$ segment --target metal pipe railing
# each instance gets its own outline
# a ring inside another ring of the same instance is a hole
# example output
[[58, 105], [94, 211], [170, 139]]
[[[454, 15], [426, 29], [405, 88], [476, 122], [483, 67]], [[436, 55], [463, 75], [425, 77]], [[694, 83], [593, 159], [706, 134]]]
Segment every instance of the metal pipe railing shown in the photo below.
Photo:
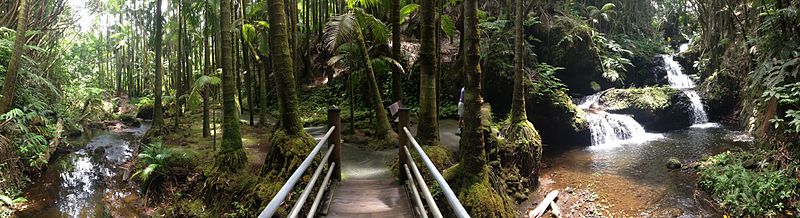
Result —
[[[418, 210], [417, 211], [422, 218], [427, 218], [427, 211], [426, 211], [422, 202], [416, 185], [414, 181], [415, 180], [407, 180], [409, 181], [409, 185], [412, 192], [412, 198]], [[408, 178], [412, 178], [412, 177], [407, 165], [403, 165], [406, 175]]]
[[325, 167], [330, 156], [333, 151], [334, 146], [329, 146], [329, 148], [322, 160], [320, 165], [317, 168], [312, 176], [311, 180], [309, 182], [305, 187], [303, 192], [300, 197], [294, 205], [290, 213], [289, 217], [295, 218], [299, 215], [300, 211], [303, 207], [302, 206], [305, 202], [310, 194], [319, 177]]
[[[325, 165], [330, 164], [327, 174], [319, 191], [323, 192], [326, 188], [328, 182], [332, 176], [336, 179], [340, 178], [340, 170], [341, 166], [340, 157], [341, 138], [339, 108], [332, 108], [328, 110], [328, 116], [330, 127], [328, 131], [316, 145], [313, 149], [269, 203], [265, 209], [259, 214], [258, 218], [269, 218], [274, 215], [300, 180], [305, 172], [311, 165], [323, 146], [327, 144], [329, 145], [328, 149], [320, 165], [315, 171], [313, 178], [303, 191], [302, 196], [294, 206], [291, 213], [292, 217], [296, 217], [306, 200], [318, 177]], [[318, 204], [319, 193], [314, 204]]]
[[[400, 143], [399, 156], [401, 165], [410, 165], [411, 171], [417, 171], [413, 174], [418, 174], [418, 170], [411, 155], [407, 146], [411, 146], [419, 154], [420, 158], [434, 179], [442, 190], [447, 202], [451, 208], [455, 216], [461, 218], [467, 218], [471, 216], [469, 215], [439, 171], [429, 158], [408, 129], [409, 117], [409, 111], [406, 107], [399, 110], [399, 118], [400, 122], [398, 126], [398, 131], [400, 135], [399, 139]], [[403, 180], [407, 179], [414, 180], [420, 185], [424, 185], [425, 181], [420, 178], [418, 179], [412, 177], [412, 175], [405, 175], [401, 166], [400, 179]], [[433, 207], [438, 209], [434, 202], [434, 204], [428, 204], [433, 213]]]
[[336, 162], [332, 162], [330, 166], [327, 174], [323, 180], [323, 182], [318, 191], [307, 216], [307, 218], [312, 218], [316, 215], [317, 209], [325, 192], [330, 182], [331, 177], [334, 171], [333, 168], [337, 167], [336, 166]]
[[405, 152], [408, 159], [406, 160], [408, 164], [404, 165], [405, 166], [409, 165], [413, 175], [413, 179], [409, 179], [409, 181], [416, 181], [420, 191], [425, 199], [430, 209], [431, 214], [436, 218], [441, 218], [443, 217], [436, 203], [431, 194], [429, 189], [417, 167], [409, 151], [406, 146], [401, 147]]

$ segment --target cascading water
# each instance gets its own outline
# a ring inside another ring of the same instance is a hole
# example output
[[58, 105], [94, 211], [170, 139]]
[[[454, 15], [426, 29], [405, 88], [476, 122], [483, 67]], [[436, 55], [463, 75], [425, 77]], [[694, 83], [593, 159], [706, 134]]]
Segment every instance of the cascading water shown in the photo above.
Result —
[[655, 134], [647, 133], [642, 125], [640, 124], [631, 117], [627, 115], [614, 114], [603, 111], [597, 103], [605, 91], [586, 96], [578, 102], [578, 107], [587, 112], [586, 117], [591, 134], [592, 149], [601, 149], [605, 148], [616, 147], [624, 143], [633, 143], [647, 141], [654, 138], [657, 138], [661, 135]]
[[688, 75], [684, 74], [682, 68], [678, 62], [674, 60], [674, 55], [662, 55], [662, 58], [665, 64], [665, 68], [667, 69], [667, 78], [670, 86], [673, 88], [682, 90], [689, 98], [691, 103], [693, 115], [693, 124], [703, 124], [708, 122], [707, 114], [706, 114], [703, 103], [698, 93], [694, 90], [695, 84]]

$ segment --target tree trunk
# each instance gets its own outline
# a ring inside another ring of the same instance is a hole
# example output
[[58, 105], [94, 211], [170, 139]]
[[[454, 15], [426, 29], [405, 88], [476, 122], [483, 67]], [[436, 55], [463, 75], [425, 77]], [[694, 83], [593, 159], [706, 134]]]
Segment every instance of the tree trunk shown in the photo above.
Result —
[[375, 126], [375, 134], [378, 139], [397, 139], [396, 134], [392, 129], [388, 119], [386, 111], [384, 107], [383, 102], [370, 59], [363, 34], [360, 27], [356, 27], [356, 35], [362, 55], [367, 70], [365, 75], [369, 86], [369, 93], [373, 102], [373, 109], [375, 112], [376, 121]]
[[8, 68], [6, 72], [4, 84], [0, 101], [0, 113], [4, 114], [9, 111], [13, 102], [14, 98], [18, 74], [21, 63], [21, 57], [24, 52], [24, 46], [26, 42], [27, 17], [27, 9], [26, 0], [20, 0], [18, 10], [18, 16], [15, 42], [13, 47], [11, 59], [9, 62]]
[[[287, 23], [291, 20], [286, 17], [283, 0], [270, 0], [269, 14], [270, 32], [269, 30], [270, 40], [270, 45], [272, 57], [272, 66], [275, 73], [276, 91], [277, 91], [280, 117], [279, 126], [282, 129], [289, 135], [296, 135], [304, 132], [299, 116], [297, 98], [293, 60], [292, 54], [290, 48], [288, 29]], [[288, 1], [293, 3], [293, 0]]]
[[[211, 74], [210, 51], [210, 45], [209, 41], [210, 37], [210, 22], [206, 22], [203, 31], [203, 45], [204, 65], [203, 74], [207, 76]], [[210, 137], [210, 133], [209, 106], [209, 91], [207, 86], [203, 88], [202, 98], [203, 96], [203, 119], [202, 134], [204, 138]], [[206, 7], [204, 12], [205, 20], [207, 21], [209, 20], [210, 6], [208, 2], [206, 2]]]
[[156, 0], [156, 6], [154, 18], [155, 32], [155, 60], [154, 97], [155, 104], [154, 106], [153, 123], [150, 131], [157, 135], [160, 135], [164, 124], [163, 118], [162, 97], [162, 79], [163, 75], [162, 70], [162, 23], [161, 4], [162, 0]]
[[[391, 12], [392, 34], [392, 58], [401, 63], [405, 63], [402, 61], [400, 31], [400, 20], [399, 16], [400, 10], [400, 0], [391, 0]], [[403, 96], [402, 91], [402, 75], [400, 75], [401, 72], [397, 69], [393, 68], [392, 77], [392, 91], [393, 101], [401, 101]]]
[[420, 79], [419, 122], [417, 134], [417, 138], [422, 145], [437, 145], [439, 141], [438, 121], [437, 110], [437, 97], [436, 86], [437, 82], [435, 46], [434, 28], [435, 20], [436, 7], [433, 0], [421, 0], [421, 11], [422, 15], [421, 32]]
[[217, 169], [222, 171], [233, 172], [242, 169], [247, 160], [242, 144], [239, 126], [239, 113], [237, 113], [236, 96], [236, 88], [235, 73], [233, 69], [232, 56], [235, 55], [231, 47], [233, 43], [232, 37], [233, 35], [231, 6], [232, 4], [231, 0], [222, 0], [221, 5], [220, 14], [222, 35], [221, 39], [222, 57], [222, 64], [223, 68], [222, 77], [223, 122], [222, 123], [223, 135], [219, 152], [217, 156], [216, 165]]
[[482, 93], [481, 81], [479, 35], [478, 36], [477, 0], [467, 0], [464, 4], [464, 13], [465, 24], [464, 28], [465, 50], [465, 61], [464, 70], [466, 75], [465, 94], [464, 99], [465, 109], [463, 118], [464, 128], [460, 142], [460, 163], [465, 170], [475, 173], [480, 172], [485, 166], [487, 161], [484, 146], [484, 136], [481, 121], [481, 91]]
[[511, 112], [511, 123], [515, 123], [527, 120], [525, 108], [524, 86], [523, 82], [525, 78], [523, 70], [524, 68], [524, 49], [523, 45], [524, 41], [523, 30], [523, 21], [525, 16], [522, 8], [523, 8], [522, 0], [516, 0], [516, 12], [514, 24], [515, 39], [514, 42], [514, 82]]

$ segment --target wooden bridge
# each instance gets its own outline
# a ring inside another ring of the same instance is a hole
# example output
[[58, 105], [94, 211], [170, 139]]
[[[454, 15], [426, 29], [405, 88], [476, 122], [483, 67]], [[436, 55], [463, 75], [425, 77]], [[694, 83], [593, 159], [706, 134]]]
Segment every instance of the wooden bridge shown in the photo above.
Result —
[[[430, 192], [425, 180], [411, 155], [413, 151], [418, 154], [425, 168], [442, 191], [447, 208], [454, 216], [459, 218], [470, 217], [447, 183], [416, 141], [408, 129], [409, 119], [409, 110], [404, 108], [398, 111], [399, 121], [397, 128], [400, 138], [398, 157], [401, 164], [399, 178], [360, 180], [342, 180], [341, 165], [341, 128], [340, 109], [331, 107], [328, 111], [329, 129], [315, 147], [259, 216], [259, 218], [272, 218], [290, 195], [294, 202], [287, 217], [363, 217], [367, 218], [390, 217], [443, 217], [440, 208]], [[315, 160], [322, 156], [309, 181], [300, 193], [295, 193], [296, 186]], [[313, 192], [315, 196], [309, 204], [308, 199]], [[320, 177], [327, 168], [327, 171], [319, 184]]]

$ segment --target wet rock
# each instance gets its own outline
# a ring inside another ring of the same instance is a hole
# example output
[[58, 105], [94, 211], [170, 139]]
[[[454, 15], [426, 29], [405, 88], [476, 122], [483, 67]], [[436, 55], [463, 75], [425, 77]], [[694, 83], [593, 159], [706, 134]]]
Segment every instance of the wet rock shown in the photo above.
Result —
[[668, 87], [647, 87], [645, 88], [616, 89], [608, 90], [600, 99], [600, 105], [607, 111], [614, 113], [633, 115], [631, 116], [649, 131], [664, 131], [680, 129], [690, 126], [693, 120], [691, 105], [691, 101], [687, 95], [679, 90]]
[[137, 118], [146, 119], [151, 119], [153, 118], [154, 110], [154, 105], [152, 104], [146, 104], [139, 107], [138, 112], [136, 116]]
[[119, 116], [119, 119], [125, 126], [130, 127], [139, 127], [141, 124], [139, 120], [135, 117], [131, 115], [125, 114]]
[[669, 158], [666, 164], [667, 168], [672, 169], [678, 169], [682, 167], [682, 162], [676, 158], [672, 157], [674, 158]]
[[544, 144], [555, 145], [566, 145], [587, 146], [591, 144], [591, 134], [589, 131], [588, 124], [584, 118], [584, 112], [575, 105], [566, 93], [559, 91], [531, 89], [531, 90], [526, 96], [526, 110], [528, 119], [537, 129], [541, 137]]

